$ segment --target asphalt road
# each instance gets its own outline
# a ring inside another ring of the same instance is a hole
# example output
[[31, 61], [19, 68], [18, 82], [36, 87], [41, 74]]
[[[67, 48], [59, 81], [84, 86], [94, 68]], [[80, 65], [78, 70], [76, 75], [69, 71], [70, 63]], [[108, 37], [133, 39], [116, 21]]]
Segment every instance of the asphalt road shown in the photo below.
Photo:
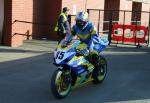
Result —
[[99, 85], [95, 85], [91, 83], [86, 84], [79, 88], [75, 88], [68, 97], [63, 99], [59, 100], [53, 97], [50, 90], [50, 81], [52, 74], [56, 68], [52, 63], [52, 54], [48, 53], [24, 59], [15, 60], [11, 61], [3, 62], [0, 63], [0, 103], [150, 103], [150, 49], [123, 48], [120, 47], [116, 48], [108, 48], [103, 54], [106, 58], [108, 62], [108, 73], [106, 78], [104, 82]]

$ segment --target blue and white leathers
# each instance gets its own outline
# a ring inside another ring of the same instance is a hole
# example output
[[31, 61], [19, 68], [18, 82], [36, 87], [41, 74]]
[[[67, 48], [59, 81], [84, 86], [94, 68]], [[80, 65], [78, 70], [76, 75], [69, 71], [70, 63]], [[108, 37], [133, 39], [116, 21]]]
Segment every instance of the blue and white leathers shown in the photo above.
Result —
[[90, 52], [97, 52], [97, 53], [101, 51], [97, 49], [94, 48], [97, 48], [98, 44], [100, 46], [102, 44], [108, 45], [109, 41], [108, 43], [108, 40], [105, 40], [98, 37], [100, 36], [98, 36], [96, 28], [93, 24], [94, 23], [88, 22], [86, 27], [82, 30], [80, 28], [79, 29], [77, 25], [74, 25], [72, 29], [72, 34], [67, 37], [66, 36], [66, 41], [71, 41], [74, 36], [77, 35], [78, 38], [80, 39], [81, 43], [85, 43], [86, 44], [88, 49], [89, 49]]
[[[94, 37], [98, 37], [96, 28], [95, 27], [93, 24], [94, 23], [88, 22], [86, 27], [82, 30], [80, 28], [79, 29], [77, 25], [74, 25], [72, 29], [72, 34], [70, 35], [74, 36], [77, 35], [79, 37], [80, 41], [85, 43], [89, 46], [90, 46], [90, 42], [93, 38]], [[68, 39], [73, 39], [71, 37], [67, 39], [67, 41], [71, 41]]]

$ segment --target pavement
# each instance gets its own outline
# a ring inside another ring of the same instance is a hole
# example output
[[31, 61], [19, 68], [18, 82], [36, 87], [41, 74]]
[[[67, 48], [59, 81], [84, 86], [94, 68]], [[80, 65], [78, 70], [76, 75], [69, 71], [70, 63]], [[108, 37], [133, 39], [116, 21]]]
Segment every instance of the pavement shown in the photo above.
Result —
[[73, 89], [70, 94], [66, 98], [59, 100], [53, 97], [51, 93], [50, 87], [50, 83], [51, 77], [56, 68], [53, 64], [53, 52], [56, 46], [57, 42], [44, 40], [40, 41], [36, 40], [29, 41], [25, 41], [23, 46], [16, 48], [12, 48], [4, 46], [0, 46], [0, 103], [150, 103], [150, 74], [150, 48], [138, 48], [126, 46], [119, 46], [117, 47], [113, 45], [109, 46], [102, 54], [108, 62], [108, 72], [105, 80], [102, 84], [98, 85], [94, 85], [91, 83], [84, 85], [79, 88]]
[[54, 51], [55, 47], [56, 47], [57, 43], [56, 41], [38, 40], [27, 40], [29, 41], [25, 41], [22, 46], [14, 48], [13, 47], [1, 46], [0, 47], [0, 63], [3, 62], [15, 60], [19, 59], [28, 58], [34, 56], [41, 55], [46, 53], [50, 53], [50, 52]]

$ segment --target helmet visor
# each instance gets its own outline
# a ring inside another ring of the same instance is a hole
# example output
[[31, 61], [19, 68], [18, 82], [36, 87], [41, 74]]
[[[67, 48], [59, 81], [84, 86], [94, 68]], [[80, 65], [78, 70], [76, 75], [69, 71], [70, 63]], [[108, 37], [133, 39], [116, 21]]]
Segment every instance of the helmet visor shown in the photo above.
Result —
[[85, 26], [87, 22], [80, 20], [76, 20], [76, 24], [79, 28], [83, 29], [81, 28], [85, 28], [83, 27]]

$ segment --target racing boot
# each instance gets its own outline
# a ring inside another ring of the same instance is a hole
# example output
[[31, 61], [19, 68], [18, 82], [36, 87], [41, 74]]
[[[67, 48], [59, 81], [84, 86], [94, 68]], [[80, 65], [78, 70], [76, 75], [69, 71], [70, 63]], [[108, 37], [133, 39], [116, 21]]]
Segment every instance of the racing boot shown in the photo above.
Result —
[[100, 62], [100, 58], [99, 55], [95, 54], [93, 54], [92, 56], [91, 54], [90, 61], [94, 66], [94, 68], [98, 68], [100, 64], [99, 60]]
[[93, 72], [94, 66], [90, 63], [88, 63], [87, 66], [87, 73], [86, 78], [89, 78], [92, 74], [92, 70]]

